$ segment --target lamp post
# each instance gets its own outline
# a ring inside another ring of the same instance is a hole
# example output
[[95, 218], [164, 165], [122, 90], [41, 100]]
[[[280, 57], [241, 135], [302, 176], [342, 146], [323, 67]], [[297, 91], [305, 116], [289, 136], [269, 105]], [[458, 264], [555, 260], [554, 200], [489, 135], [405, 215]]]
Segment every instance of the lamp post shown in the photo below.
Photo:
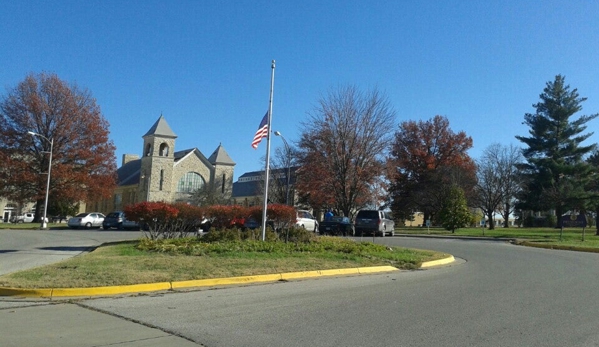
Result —
[[53, 138], [49, 139], [41, 134], [29, 131], [28, 132], [29, 135], [41, 137], [50, 143], [49, 160], [47, 179], [46, 192], [45, 196], [44, 211], [41, 226], [42, 229], [47, 229], [47, 211], [49, 191], [50, 186], [51, 172], [52, 159], [53, 143]]
[[286, 149], [287, 157], [287, 169], [286, 196], [286, 204], [289, 205], [289, 195], [290, 175], [291, 153], [290, 148], [286, 140], [283, 136], [278, 130], [273, 133], [277, 136], [281, 137], [284, 143]]

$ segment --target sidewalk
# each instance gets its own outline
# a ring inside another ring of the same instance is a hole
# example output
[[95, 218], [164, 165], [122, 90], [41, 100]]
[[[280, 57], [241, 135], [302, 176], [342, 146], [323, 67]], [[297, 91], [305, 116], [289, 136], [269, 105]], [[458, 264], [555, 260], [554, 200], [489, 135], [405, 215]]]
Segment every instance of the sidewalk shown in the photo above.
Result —
[[158, 329], [149, 327], [107, 314], [84, 308], [72, 303], [28, 302], [0, 301], [0, 344], [4, 347], [34, 347], [41, 346], [81, 347], [104, 346], [135, 347], [161, 347], [168, 346], [183, 347], [198, 346], [198, 344], [183, 338], [170, 334]]

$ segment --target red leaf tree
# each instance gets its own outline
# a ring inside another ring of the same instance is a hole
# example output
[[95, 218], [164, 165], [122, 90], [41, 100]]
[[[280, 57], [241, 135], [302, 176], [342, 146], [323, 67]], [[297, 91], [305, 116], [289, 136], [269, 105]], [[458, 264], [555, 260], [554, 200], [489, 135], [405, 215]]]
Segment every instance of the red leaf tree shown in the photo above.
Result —
[[[2, 165], [0, 169], [0, 196], [21, 203], [37, 201], [36, 220], [39, 220], [40, 212], [45, 197], [50, 147], [52, 141], [52, 165], [49, 200], [70, 201], [74, 203], [81, 201], [87, 202], [110, 197], [116, 185], [116, 170], [115, 147], [109, 137], [109, 125], [103, 116], [99, 107], [89, 91], [66, 83], [53, 74], [42, 73], [28, 75], [25, 79], [0, 99], [0, 161]], [[31, 136], [28, 131], [40, 135]]]
[[403, 219], [411, 219], [414, 212], [423, 212], [425, 220], [431, 219], [440, 209], [444, 198], [452, 184], [456, 184], [466, 192], [472, 192], [476, 179], [475, 172], [477, 168], [467, 152], [472, 146], [472, 139], [462, 131], [455, 133], [450, 129], [448, 118], [438, 115], [427, 121], [407, 121], [401, 123], [396, 133], [388, 163], [388, 175], [390, 183], [390, 192], [393, 200], [392, 207], [395, 217]]

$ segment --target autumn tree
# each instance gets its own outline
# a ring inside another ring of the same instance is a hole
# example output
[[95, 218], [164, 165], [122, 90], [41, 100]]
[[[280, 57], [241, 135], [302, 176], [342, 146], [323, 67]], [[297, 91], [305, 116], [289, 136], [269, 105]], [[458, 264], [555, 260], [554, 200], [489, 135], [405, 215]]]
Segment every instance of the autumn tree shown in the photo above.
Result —
[[346, 86], [331, 91], [320, 99], [313, 111], [309, 113], [309, 120], [303, 123], [303, 130], [298, 145], [298, 161], [300, 168], [297, 173], [297, 190], [302, 193], [312, 207], [322, 209], [331, 207], [343, 212], [347, 216], [351, 216], [355, 210], [363, 206], [371, 200], [372, 186], [383, 173], [384, 165], [384, 158], [390, 142], [395, 114], [386, 98], [376, 89], [363, 92], [352, 86]]
[[[455, 133], [450, 129], [448, 118], [438, 115], [427, 121], [408, 121], [402, 122], [395, 134], [387, 167], [387, 174], [390, 182], [389, 191], [392, 198], [392, 209], [397, 219], [410, 219], [415, 212], [422, 212], [426, 221], [440, 211], [442, 204], [452, 185], [457, 185], [465, 192], [471, 192], [476, 181], [475, 172], [475, 164], [466, 151], [472, 147], [472, 139], [462, 131]], [[472, 197], [467, 195], [467, 199]]]
[[476, 206], [480, 208], [487, 217], [490, 230], [494, 229], [494, 214], [499, 211], [504, 219], [504, 226], [508, 227], [509, 217], [514, 210], [516, 197], [520, 190], [520, 182], [517, 167], [521, 160], [520, 149], [514, 146], [505, 146], [495, 143], [485, 149], [482, 156], [477, 162], [477, 182], [475, 188], [473, 200]]
[[585, 161], [585, 157], [595, 149], [596, 144], [582, 145], [593, 133], [584, 133], [587, 127], [586, 123], [596, 118], [599, 114], [583, 115], [576, 119], [571, 119], [575, 114], [582, 110], [582, 103], [587, 99], [579, 96], [577, 89], [571, 90], [569, 85], [565, 85], [565, 76], [557, 75], [553, 81], [547, 82], [539, 102], [533, 105], [536, 109], [535, 113], [527, 113], [524, 117], [524, 123], [530, 127], [529, 136], [515, 136], [526, 145], [522, 153], [527, 162], [520, 165], [526, 185], [522, 195], [522, 207], [537, 211], [554, 209], [558, 222], [564, 212], [570, 209], [583, 209], [590, 200], [593, 193], [585, 189], [588, 185], [594, 171], [591, 165]]
[[[116, 185], [116, 172], [115, 147], [109, 137], [108, 123], [103, 116], [99, 107], [89, 91], [67, 83], [58, 78], [56, 74], [41, 73], [29, 75], [0, 99], [0, 161], [3, 165], [0, 169], [0, 196], [15, 201], [36, 201], [36, 220], [40, 220], [40, 213], [45, 197], [51, 142], [53, 142], [51, 179], [49, 193], [49, 206], [55, 200], [73, 203], [84, 201], [88, 202], [110, 197]], [[32, 132], [38, 134], [34, 136], [27, 133]]]

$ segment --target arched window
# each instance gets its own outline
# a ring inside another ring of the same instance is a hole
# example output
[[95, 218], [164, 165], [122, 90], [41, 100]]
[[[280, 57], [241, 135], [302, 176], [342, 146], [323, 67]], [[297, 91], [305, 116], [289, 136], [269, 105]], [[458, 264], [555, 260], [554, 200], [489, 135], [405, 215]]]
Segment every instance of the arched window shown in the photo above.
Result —
[[177, 192], [186, 193], [190, 193], [199, 189], [203, 187], [205, 182], [201, 175], [195, 172], [187, 172], [179, 181], [177, 187]]
[[159, 148], [159, 156], [162, 156], [167, 157], [169, 153], [169, 147], [166, 143], [162, 143]]
[[151, 153], [152, 149], [151, 144], [147, 144], [145, 152], [145, 156], [151, 156]]

